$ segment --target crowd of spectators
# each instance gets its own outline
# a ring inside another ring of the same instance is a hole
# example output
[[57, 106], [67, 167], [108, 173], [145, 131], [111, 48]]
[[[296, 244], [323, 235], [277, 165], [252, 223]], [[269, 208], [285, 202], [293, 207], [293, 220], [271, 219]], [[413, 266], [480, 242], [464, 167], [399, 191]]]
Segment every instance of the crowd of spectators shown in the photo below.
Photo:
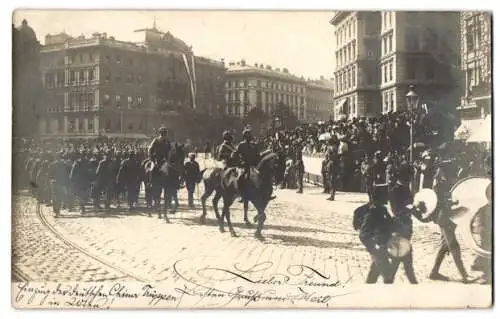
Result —
[[[423, 109], [417, 112], [410, 113], [405, 111], [393, 112], [368, 119], [362, 118], [346, 118], [336, 121], [331, 120], [312, 124], [303, 124], [295, 128], [275, 129], [266, 136], [256, 140], [260, 143], [273, 146], [281, 150], [290, 150], [301, 147], [303, 155], [324, 158], [327, 153], [335, 154], [339, 160], [338, 171], [338, 189], [345, 191], [366, 191], [366, 185], [370, 167], [374, 161], [381, 161], [386, 173], [378, 182], [387, 183], [393, 178], [395, 172], [407, 169], [411, 179], [419, 186], [421, 173], [428, 169], [429, 163], [433, 157], [436, 149], [443, 143], [440, 132], [431, 126], [431, 116]], [[484, 176], [491, 151], [480, 144], [470, 144], [460, 141], [447, 142], [454, 147], [448, 149], [449, 157], [456, 158], [461, 176], [479, 175]], [[410, 130], [413, 130], [413, 149], [412, 160], [410, 164]], [[412, 121], [413, 127], [409, 128]]]

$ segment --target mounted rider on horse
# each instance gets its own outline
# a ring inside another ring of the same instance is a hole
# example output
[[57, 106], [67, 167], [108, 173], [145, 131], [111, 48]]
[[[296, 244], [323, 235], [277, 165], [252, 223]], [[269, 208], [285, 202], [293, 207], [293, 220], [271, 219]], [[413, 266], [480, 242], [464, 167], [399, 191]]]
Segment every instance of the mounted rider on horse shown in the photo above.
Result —
[[154, 139], [150, 145], [148, 150], [150, 159], [154, 162], [156, 168], [160, 168], [163, 163], [167, 160], [169, 155], [171, 146], [170, 147], [170, 142], [167, 138], [168, 131], [165, 127], [161, 127], [159, 131], [160, 135]]
[[[239, 159], [240, 170], [238, 168], [238, 181], [239, 187], [242, 191], [242, 197], [244, 200], [244, 195], [246, 192], [246, 185], [250, 178], [253, 171], [258, 173], [256, 168], [261, 158], [257, 145], [252, 141], [253, 139], [252, 132], [250, 128], [246, 128], [243, 132], [243, 141], [238, 144], [235, 151], [232, 155], [233, 158]], [[275, 199], [276, 196], [271, 195], [269, 200]]]

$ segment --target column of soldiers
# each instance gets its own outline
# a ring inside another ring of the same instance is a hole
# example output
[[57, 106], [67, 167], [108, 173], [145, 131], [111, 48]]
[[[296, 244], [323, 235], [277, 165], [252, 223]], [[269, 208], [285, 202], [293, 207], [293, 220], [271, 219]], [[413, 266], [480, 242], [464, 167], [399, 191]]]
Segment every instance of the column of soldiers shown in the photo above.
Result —
[[[91, 150], [90, 144], [80, 150], [73, 145], [67, 146], [56, 152], [47, 151], [40, 147], [36, 148], [32, 146], [22, 149], [14, 155], [14, 168], [16, 187], [21, 188], [28, 187], [41, 204], [52, 205], [55, 215], [59, 216], [61, 209], [75, 210], [75, 205], [81, 213], [86, 213], [86, 205], [90, 200], [95, 210], [103, 210], [109, 211], [113, 202], [118, 209], [125, 198], [130, 210], [134, 210], [137, 206], [142, 183], [147, 193], [151, 194], [151, 178], [143, 165], [146, 160], [165, 160], [167, 155], [160, 152], [170, 143], [167, 139], [159, 143], [160, 137], [153, 141], [149, 147], [140, 147], [131, 145], [129, 149], [96, 148]], [[189, 197], [189, 206], [193, 207], [193, 195], [195, 186], [200, 180], [200, 170], [193, 153], [188, 155], [190, 159], [183, 167], [179, 183], [185, 182]], [[151, 198], [146, 198], [147, 207], [151, 207]], [[165, 134], [166, 129], [160, 129], [161, 134]]]
[[79, 208], [80, 212], [85, 213], [85, 204], [91, 199], [95, 209], [101, 209], [101, 203], [104, 199], [104, 208], [109, 209], [113, 200], [119, 206], [123, 193], [127, 194], [129, 208], [133, 209], [136, 204], [142, 179], [140, 166], [141, 160], [146, 155], [143, 150], [114, 151], [106, 150], [91, 152], [87, 150], [62, 150], [58, 152], [40, 151], [23, 151], [23, 174], [21, 178], [29, 187], [42, 204], [53, 205], [54, 212], [57, 216], [62, 208], [72, 210], [76, 204]]

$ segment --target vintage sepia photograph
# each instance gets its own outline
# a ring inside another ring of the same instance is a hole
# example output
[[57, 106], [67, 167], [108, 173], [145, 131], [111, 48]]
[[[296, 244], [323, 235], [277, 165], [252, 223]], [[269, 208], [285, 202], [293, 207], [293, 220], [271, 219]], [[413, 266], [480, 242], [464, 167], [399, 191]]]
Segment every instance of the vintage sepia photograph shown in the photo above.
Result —
[[12, 220], [11, 293], [12, 307], [25, 309], [282, 308], [485, 308], [493, 306], [492, 239], [492, 11], [401, 11], [381, 8], [377, 11], [179, 10], [15, 10], [12, 23]]

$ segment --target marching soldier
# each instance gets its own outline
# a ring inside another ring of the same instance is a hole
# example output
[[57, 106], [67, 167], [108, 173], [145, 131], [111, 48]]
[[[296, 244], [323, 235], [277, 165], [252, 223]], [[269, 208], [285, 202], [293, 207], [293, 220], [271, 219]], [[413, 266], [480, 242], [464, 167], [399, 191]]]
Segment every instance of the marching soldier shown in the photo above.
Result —
[[140, 185], [141, 169], [139, 164], [135, 158], [135, 152], [132, 150], [130, 150], [126, 159], [122, 163], [117, 176], [117, 184], [124, 185], [127, 195], [127, 202], [130, 210], [134, 210], [134, 205], [137, 201], [139, 190]]
[[392, 283], [392, 268], [387, 251], [387, 243], [391, 233], [391, 218], [385, 206], [387, 201], [386, 194], [386, 189], [387, 185], [374, 185], [372, 196], [370, 202], [356, 209], [354, 213], [353, 224], [354, 229], [359, 231], [359, 238], [370, 254], [372, 258], [372, 263], [365, 283], [371, 284], [376, 283], [379, 274], [382, 274], [383, 279], [386, 284]]
[[451, 253], [453, 259], [462, 277], [462, 283], [471, 283], [477, 279], [469, 277], [462, 260], [460, 247], [455, 234], [456, 225], [450, 220], [452, 203], [450, 191], [454, 181], [453, 161], [449, 160], [447, 161], [442, 161], [438, 166], [434, 179], [434, 190], [438, 198], [437, 213], [436, 217], [434, 221], [441, 228], [441, 244], [436, 257], [433, 267], [429, 276], [430, 279], [448, 281], [449, 278], [439, 273], [440, 267], [447, 253]]
[[113, 195], [114, 186], [114, 178], [112, 164], [112, 151], [108, 151], [105, 155], [103, 159], [99, 162], [96, 172], [96, 191], [94, 194], [94, 206], [98, 209], [100, 209], [100, 205], [101, 195], [104, 194], [105, 198], [105, 209], [109, 209]]
[[197, 154], [191, 153], [189, 155], [189, 161], [184, 164], [184, 176], [186, 187], [188, 194], [188, 204], [190, 208], [194, 208], [193, 197], [194, 192], [196, 184], [200, 182], [201, 178], [199, 165], [195, 159]]

